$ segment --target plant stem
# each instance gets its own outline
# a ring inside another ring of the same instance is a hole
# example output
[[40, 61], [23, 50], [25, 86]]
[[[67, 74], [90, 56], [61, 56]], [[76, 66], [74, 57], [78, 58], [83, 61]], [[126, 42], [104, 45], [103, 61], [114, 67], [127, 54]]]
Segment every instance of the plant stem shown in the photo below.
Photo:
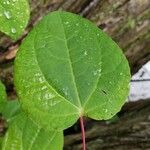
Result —
[[82, 133], [82, 138], [83, 146], [83, 150], [86, 150], [86, 145], [85, 138], [85, 134], [84, 123], [82, 115], [80, 118], [80, 125]]

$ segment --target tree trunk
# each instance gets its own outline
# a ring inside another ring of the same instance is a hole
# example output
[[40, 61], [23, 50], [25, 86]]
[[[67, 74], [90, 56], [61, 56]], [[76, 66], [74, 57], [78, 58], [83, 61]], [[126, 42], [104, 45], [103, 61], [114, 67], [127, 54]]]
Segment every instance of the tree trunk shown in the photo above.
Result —
[[[117, 42], [122, 49], [128, 60], [130, 65], [132, 74], [133, 74], [144, 64], [150, 59], [150, 45], [149, 41], [150, 36], [149, 32], [150, 28], [150, 23], [149, 18], [150, 10], [149, 8], [150, 4], [150, 0], [39, 0], [41, 1], [34, 0], [30, 0], [31, 12], [31, 19], [28, 26], [20, 39], [16, 41], [12, 41], [2, 33], [0, 35], [0, 77], [5, 83], [7, 87], [7, 92], [11, 98], [16, 96], [15, 91], [13, 85], [13, 67], [12, 63], [16, 55], [17, 50], [22, 41], [27, 34], [38, 21], [45, 15], [50, 11], [59, 10], [64, 10], [76, 13], [81, 15], [89, 19], [106, 32]], [[98, 150], [102, 149], [107, 150], [126, 150], [129, 148], [132, 150], [150, 150], [150, 114], [149, 116], [150, 108], [150, 101], [143, 101], [132, 104], [132, 103], [127, 104], [120, 114], [118, 121], [111, 121], [114, 123], [106, 122], [102, 121], [102, 122], [91, 121], [91, 120], [86, 121], [86, 125], [88, 129], [86, 131], [86, 137], [88, 150]], [[73, 134], [65, 137], [65, 150], [76, 150], [81, 149], [81, 134]]]

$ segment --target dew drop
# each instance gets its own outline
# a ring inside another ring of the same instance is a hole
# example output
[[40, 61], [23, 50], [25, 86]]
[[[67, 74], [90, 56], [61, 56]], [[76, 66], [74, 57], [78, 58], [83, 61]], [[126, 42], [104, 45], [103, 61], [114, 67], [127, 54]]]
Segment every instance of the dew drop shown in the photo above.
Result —
[[101, 73], [101, 69], [98, 69], [98, 73], [100, 74]]
[[7, 0], [6, 3], [9, 4], [11, 3]]
[[35, 77], [39, 77], [40, 75], [40, 73], [36, 73], [35, 76]]
[[38, 80], [40, 83], [43, 83], [43, 78], [41, 77], [39, 77]]
[[87, 56], [87, 51], [84, 51], [84, 55]]
[[64, 23], [66, 24], [66, 25], [70, 23], [68, 21]]
[[46, 46], [46, 44], [44, 44], [40, 47], [43, 48], [47, 47]]
[[75, 33], [78, 33], [78, 30], [75, 30]]
[[16, 29], [15, 28], [11, 28], [11, 32], [15, 34], [16, 33]]
[[102, 62], [99, 62], [98, 65], [101, 66]]
[[56, 101], [52, 101], [51, 99], [50, 106], [54, 106], [58, 103]]
[[108, 109], [105, 109], [106, 114], [108, 111]]
[[51, 99], [55, 97], [52, 93], [46, 93], [45, 95], [45, 99]]
[[94, 76], [97, 75], [97, 71], [94, 71], [93, 74]]
[[101, 69], [97, 69], [99, 70], [93, 71], [93, 75], [95, 76], [96, 75], [100, 75], [101, 73]]
[[11, 15], [9, 11], [4, 11], [4, 16], [8, 19], [12, 18], [11, 17]]
[[55, 100], [51, 100], [51, 101], [50, 105], [53, 106], [54, 106], [62, 101], [58, 100], [57, 101]]
[[76, 23], [76, 26], [79, 26], [79, 23]]
[[23, 93], [20, 91], [18, 91], [18, 95], [21, 95]]
[[43, 90], [47, 89], [47, 86], [42, 86], [41, 90]]
[[68, 88], [63, 88], [63, 91], [66, 96], [68, 96]]

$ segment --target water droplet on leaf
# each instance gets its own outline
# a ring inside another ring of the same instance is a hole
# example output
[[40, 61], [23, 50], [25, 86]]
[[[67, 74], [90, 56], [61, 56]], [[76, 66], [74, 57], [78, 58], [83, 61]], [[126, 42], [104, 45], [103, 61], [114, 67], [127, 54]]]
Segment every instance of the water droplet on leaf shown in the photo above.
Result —
[[66, 24], [66, 25], [70, 23], [68, 21], [64, 23]]
[[45, 95], [45, 99], [51, 99], [55, 97], [56, 96], [51, 93], [46, 93]]
[[85, 50], [84, 55], [87, 56], [87, 51], [86, 52]]
[[6, 3], [9, 4], [10, 4], [9, 0], [7, 0]]
[[79, 26], [79, 23], [76, 23], [76, 26]]
[[12, 18], [11, 17], [11, 15], [9, 11], [4, 11], [4, 16], [8, 19]]
[[63, 91], [66, 96], [68, 96], [68, 88], [63, 88]]
[[108, 109], [105, 109], [106, 114], [108, 111]]
[[12, 28], [11, 31], [12, 33], [16, 33], [16, 29], [14, 28]]
[[44, 86], [40, 89], [44, 90], [47, 89], [47, 86]]

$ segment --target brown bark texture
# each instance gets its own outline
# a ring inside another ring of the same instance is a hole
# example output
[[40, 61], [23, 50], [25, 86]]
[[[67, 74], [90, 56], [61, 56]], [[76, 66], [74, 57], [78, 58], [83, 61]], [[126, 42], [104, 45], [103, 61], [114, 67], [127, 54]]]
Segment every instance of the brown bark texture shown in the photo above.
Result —
[[[28, 33], [38, 22], [43, 16], [52, 11], [59, 10], [65, 10], [71, 12], [77, 13], [90, 20], [110, 35], [119, 45], [122, 49], [128, 60], [130, 65], [132, 74], [134, 74], [145, 63], [150, 60], [150, 41], [149, 43], [150, 35], [149, 33], [150, 29], [150, 0], [38, 0], [30, 0], [31, 12], [31, 18], [27, 27], [22, 36], [16, 41], [11, 41], [9, 37], [0, 32], [0, 79], [5, 83], [9, 97], [15, 98], [16, 96], [13, 84], [13, 64], [18, 48], [22, 41]], [[86, 134], [87, 150], [126, 150], [130, 147], [130, 150], [150, 150], [150, 101], [148, 100], [146, 101], [141, 101], [134, 103], [129, 103], [125, 105], [125, 106], [119, 114], [118, 114], [120, 118], [105, 122], [103, 121], [99, 122], [88, 120], [86, 118]], [[81, 136], [79, 132], [75, 134], [65, 136], [65, 143], [64, 150], [81, 150]]]

